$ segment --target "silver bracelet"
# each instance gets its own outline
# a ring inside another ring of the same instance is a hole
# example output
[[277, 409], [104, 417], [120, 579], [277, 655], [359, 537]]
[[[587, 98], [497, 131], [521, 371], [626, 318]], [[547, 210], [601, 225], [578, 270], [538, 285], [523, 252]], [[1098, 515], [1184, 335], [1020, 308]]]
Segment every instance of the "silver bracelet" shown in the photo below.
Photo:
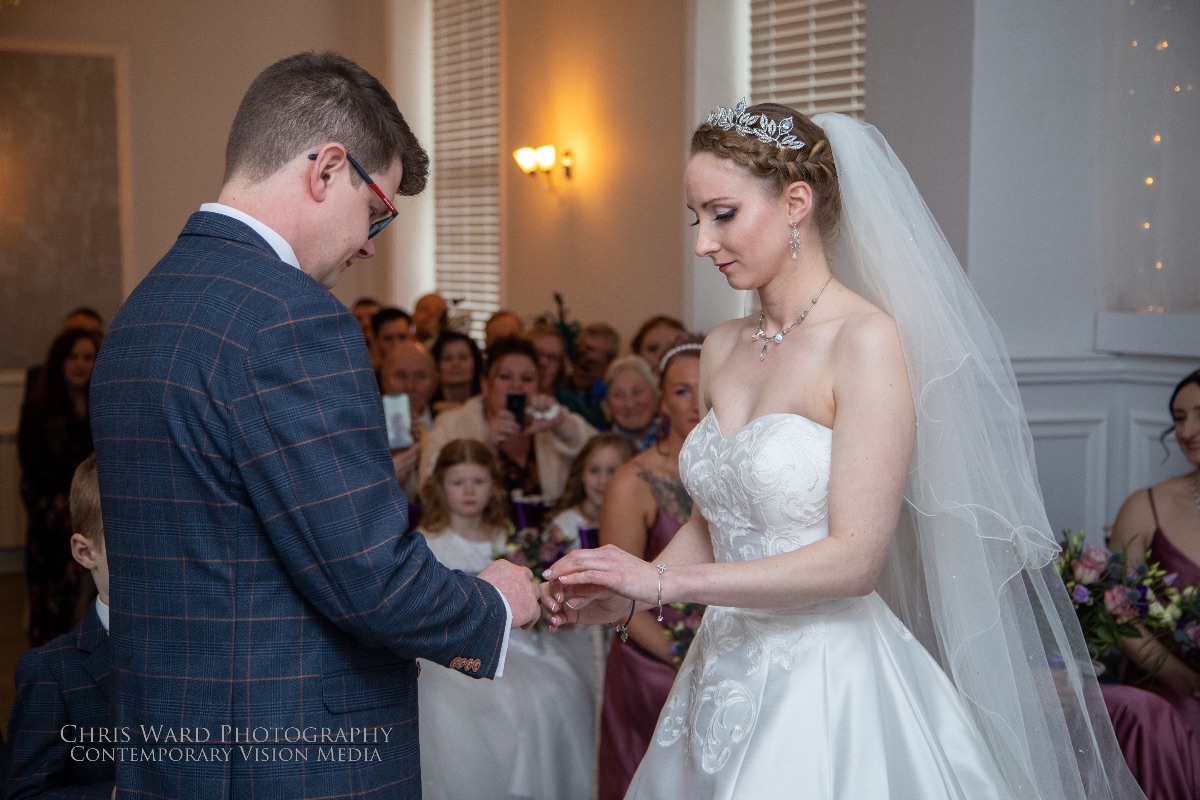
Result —
[[657, 564], [658, 576], [658, 589], [657, 604], [658, 608], [657, 621], [661, 623], [663, 620], [662, 600], [664, 575], [667, 570], [667, 565], [663, 564]]
[[624, 623], [614, 625], [616, 631], [620, 636], [622, 643], [628, 642], [628, 625], [632, 619], [636, 608], [636, 600], [631, 602], [631, 608], [629, 616]]

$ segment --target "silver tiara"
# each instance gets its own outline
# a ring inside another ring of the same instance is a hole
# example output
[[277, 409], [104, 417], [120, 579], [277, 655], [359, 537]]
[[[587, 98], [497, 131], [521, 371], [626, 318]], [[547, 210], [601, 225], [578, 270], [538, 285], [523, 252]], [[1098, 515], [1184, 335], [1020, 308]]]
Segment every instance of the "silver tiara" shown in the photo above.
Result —
[[791, 134], [794, 119], [790, 116], [778, 123], [764, 115], [745, 113], [746, 101], [743, 97], [732, 110], [719, 105], [708, 117], [708, 123], [724, 130], [734, 130], [740, 134], [754, 137], [765, 143], [772, 144], [782, 149], [802, 150], [806, 144]]

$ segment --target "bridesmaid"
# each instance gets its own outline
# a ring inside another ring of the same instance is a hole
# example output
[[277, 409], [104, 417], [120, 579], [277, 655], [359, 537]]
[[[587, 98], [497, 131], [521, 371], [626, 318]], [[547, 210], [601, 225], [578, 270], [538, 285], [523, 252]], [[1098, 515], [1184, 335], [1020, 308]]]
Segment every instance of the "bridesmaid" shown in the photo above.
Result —
[[[677, 462], [685, 439], [699, 421], [698, 389], [700, 345], [693, 337], [685, 337], [673, 348], [668, 350], [661, 363], [661, 415], [665, 429], [656, 444], [619, 468], [610, 482], [600, 517], [600, 544], [612, 544], [652, 562], [691, 514], [691, 500], [680, 481]], [[656, 614], [649, 611], [634, 613], [627, 625], [628, 641], [615, 636], [606, 667], [599, 751], [599, 800], [621, 800], [653, 736], [659, 714], [674, 681], [677, 666], [670, 656], [663, 626], [675, 621], [671, 608], [666, 610], [663, 623], [656, 622]]]
[[[1134, 492], [1123, 504], [1115, 521], [1109, 549], [1126, 551], [1132, 567], [1137, 566], [1149, 550], [1149, 562], [1156, 562], [1168, 573], [1177, 573], [1176, 586], [1200, 584], [1200, 369], [1183, 379], [1174, 390], [1169, 405], [1174, 422], [1171, 429], [1185, 458], [1193, 468], [1190, 472], [1167, 480], [1147, 489]], [[1200, 738], [1200, 674], [1158, 641], [1147, 635], [1121, 642], [1134, 679], [1172, 704], [1196, 736]], [[1148, 673], [1153, 673], [1153, 679], [1143, 684]]]

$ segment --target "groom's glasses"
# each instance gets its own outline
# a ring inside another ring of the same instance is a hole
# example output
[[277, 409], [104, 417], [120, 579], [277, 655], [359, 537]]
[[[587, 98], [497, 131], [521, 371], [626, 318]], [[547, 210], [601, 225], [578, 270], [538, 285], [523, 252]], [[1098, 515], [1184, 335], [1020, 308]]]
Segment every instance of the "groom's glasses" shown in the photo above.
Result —
[[[369, 239], [374, 237], [391, 223], [398, 215], [398, 211], [366, 171], [347, 151], [346, 155], [349, 162], [361, 177], [384, 204], [387, 209], [387, 213], [372, 221], [370, 225], [368, 237]], [[307, 157], [312, 160], [316, 160], [318, 154], [311, 154]]]

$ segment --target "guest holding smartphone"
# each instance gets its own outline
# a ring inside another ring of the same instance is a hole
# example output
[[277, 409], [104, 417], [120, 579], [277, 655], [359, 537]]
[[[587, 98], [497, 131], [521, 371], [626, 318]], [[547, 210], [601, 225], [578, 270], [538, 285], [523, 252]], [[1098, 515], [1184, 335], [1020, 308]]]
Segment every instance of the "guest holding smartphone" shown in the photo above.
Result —
[[500, 465], [501, 483], [510, 496], [536, 497], [550, 504], [562, 494], [572, 460], [596, 431], [578, 415], [568, 411], [548, 395], [538, 393], [539, 377], [536, 351], [530, 342], [517, 336], [497, 340], [487, 351], [482, 393], [467, 400], [462, 406], [439, 413], [422, 449], [420, 473], [430, 475], [443, 444], [454, 439], [472, 438], [486, 443], [496, 455]]

